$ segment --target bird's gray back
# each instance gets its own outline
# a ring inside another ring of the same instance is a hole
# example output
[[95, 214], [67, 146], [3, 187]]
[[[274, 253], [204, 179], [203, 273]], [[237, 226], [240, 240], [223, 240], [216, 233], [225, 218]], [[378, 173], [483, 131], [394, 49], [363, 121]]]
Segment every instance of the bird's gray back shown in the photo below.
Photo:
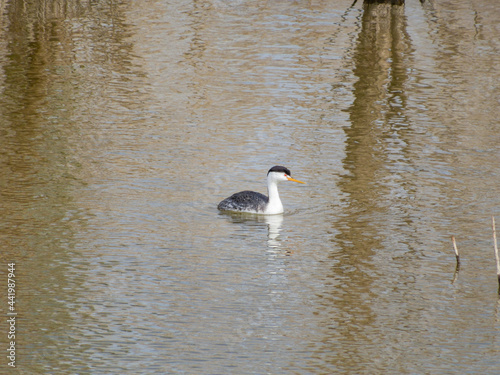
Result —
[[224, 211], [263, 212], [269, 200], [268, 197], [260, 193], [251, 191], [243, 191], [234, 194], [220, 202], [217, 209]]

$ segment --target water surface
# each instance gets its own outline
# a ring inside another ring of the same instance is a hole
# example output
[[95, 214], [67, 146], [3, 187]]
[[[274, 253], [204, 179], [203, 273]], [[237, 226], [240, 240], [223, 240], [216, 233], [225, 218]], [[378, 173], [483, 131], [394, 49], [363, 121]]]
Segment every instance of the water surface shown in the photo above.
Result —
[[[0, 26], [0, 268], [14, 260], [17, 268], [17, 369], [19, 373], [310, 374], [497, 373], [500, 365], [500, 314], [490, 216], [500, 222], [499, 123], [500, 14], [495, 0], [428, 2], [409, 1], [404, 7], [335, 1], [244, 1], [102, 2], [52, 1], [34, 4], [12, 0], [3, 2]], [[286, 165], [305, 185], [283, 183], [279, 186], [286, 213], [272, 217], [221, 214], [216, 203], [237, 191], [249, 189], [265, 193], [265, 175], [272, 165]], [[454, 234], [462, 254], [460, 270], [457, 274], [450, 238]], [[7, 325], [4, 319], [0, 344], [7, 348]]]

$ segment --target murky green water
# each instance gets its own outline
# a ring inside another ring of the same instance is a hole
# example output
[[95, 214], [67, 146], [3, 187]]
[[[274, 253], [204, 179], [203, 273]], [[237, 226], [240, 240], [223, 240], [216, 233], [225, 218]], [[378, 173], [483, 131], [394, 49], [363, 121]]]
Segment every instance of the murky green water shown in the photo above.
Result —
[[[403, 7], [335, 1], [202, 1], [28, 2], [9, 0], [0, 2], [0, 271], [0, 311], [7, 313], [7, 269], [10, 262], [16, 263], [16, 369], [18, 373], [225, 374], [453, 374], [457, 373], [497, 374], [500, 367], [500, 311], [491, 226], [491, 214], [500, 222], [500, 109], [500, 51], [499, 8], [496, 0], [427, 2], [410, 1]], [[265, 192], [265, 172], [275, 164], [287, 166], [305, 185], [282, 183], [280, 190], [286, 213], [273, 217], [231, 216], [217, 212], [217, 202], [237, 191], [248, 189]], [[0, 325], [0, 346], [7, 352], [9, 327], [5, 317]], [[457, 275], [450, 237], [455, 235], [462, 261]], [[0, 368], [10, 369], [4, 355]]]

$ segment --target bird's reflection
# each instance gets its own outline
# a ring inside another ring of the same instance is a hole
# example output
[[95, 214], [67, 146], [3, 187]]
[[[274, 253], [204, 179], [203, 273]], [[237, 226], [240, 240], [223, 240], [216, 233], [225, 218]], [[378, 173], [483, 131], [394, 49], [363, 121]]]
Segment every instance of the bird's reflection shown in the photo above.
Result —
[[274, 249], [280, 248], [281, 244], [279, 238], [279, 233], [280, 233], [283, 220], [283, 214], [277, 215], [270, 215], [263, 218], [268, 226], [268, 247]]
[[271, 215], [258, 215], [246, 213], [234, 213], [224, 212], [220, 214], [227, 216], [233, 223], [238, 224], [245, 224], [245, 225], [261, 227], [264, 225], [267, 225], [268, 233], [268, 241], [267, 239], [268, 248], [275, 251], [281, 247], [280, 234], [283, 221], [283, 214]]

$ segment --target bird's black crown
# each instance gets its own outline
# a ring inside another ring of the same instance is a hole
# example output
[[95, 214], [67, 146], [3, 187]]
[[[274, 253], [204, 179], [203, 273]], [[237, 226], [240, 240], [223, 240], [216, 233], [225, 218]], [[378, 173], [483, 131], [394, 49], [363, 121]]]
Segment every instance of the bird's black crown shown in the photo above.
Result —
[[291, 176], [291, 173], [289, 169], [285, 167], [281, 166], [274, 166], [268, 171], [268, 175], [271, 172], [283, 172], [287, 174], [289, 176]]

